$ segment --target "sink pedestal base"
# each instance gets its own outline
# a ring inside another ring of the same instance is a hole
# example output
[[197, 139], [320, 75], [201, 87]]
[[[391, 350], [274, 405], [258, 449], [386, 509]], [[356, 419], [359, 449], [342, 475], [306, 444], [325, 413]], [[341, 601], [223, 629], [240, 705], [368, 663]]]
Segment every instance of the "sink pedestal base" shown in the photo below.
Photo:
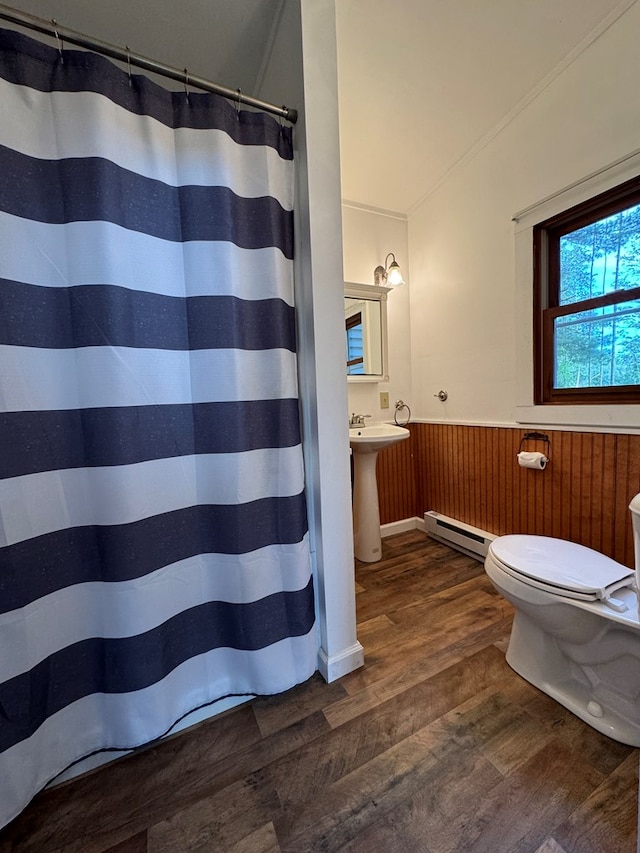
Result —
[[377, 452], [354, 453], [354, 477], [353, 510], [354, 545], [355, 555], [358, 560], [365, 562], [374, 562], [380, 560], [382, 555], [378, 493], [376, 475]]
[[353, 510], [354, 542], [355, 555], [357, 559], [366, 562], [374, 562], [380, 560], [382, 555], [378, 493], [376, 477], [376, 464], [378, 452], [398, 442], [409, 438], [410, 432], [407, 428], [395, 425], [381, 424], [367, 427], [361, 426], [350, 427], [349, 434], [350, 445], [353, 451], [354, 469]]

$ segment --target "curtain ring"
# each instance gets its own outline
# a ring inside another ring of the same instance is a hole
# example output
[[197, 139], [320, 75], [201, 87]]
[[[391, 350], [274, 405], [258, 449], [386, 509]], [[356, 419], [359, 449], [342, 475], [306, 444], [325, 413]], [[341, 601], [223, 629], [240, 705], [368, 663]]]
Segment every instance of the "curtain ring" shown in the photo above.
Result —
[[188, 88], [189, 80], [188, 70], [185, 66], [184, 71], [184, 87], [186, 99], [187, 103], [190, 103], [189, 98], [189, 92]]
[[130, 49], [128, 45], [124, 47], [127, 53], [127, 69], [129, 81], [129, 86], [132, 87], [132, 77], [131, 68]]
[[57, 30], [58, 25], [56, 19], [51, 19], [53, 27], [55, 37], [57, 42], [58, 50], [60, 57], [61, 64], [64, 64], [63, 47], [63, 41], [60, 37]]

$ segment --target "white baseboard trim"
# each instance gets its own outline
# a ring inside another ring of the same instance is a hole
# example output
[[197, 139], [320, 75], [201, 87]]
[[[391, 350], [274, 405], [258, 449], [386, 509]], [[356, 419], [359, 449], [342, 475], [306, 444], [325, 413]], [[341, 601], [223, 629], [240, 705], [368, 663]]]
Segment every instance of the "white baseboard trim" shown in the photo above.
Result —
[[324, 649], [320, 648], [318, 655], [318, 670], [328, 684], [364, 665], [364, 650], [361, 644], [357, 641], [352, 646], [346, 649], [342, 650], [339, 654], [329, 657]]
[[425, 527], [424, 518], [413, 517], [381, 525], [380, 529], [382, 538], [386, 538], [393, 535], [411, 530], [417, 529], [425, 532]]

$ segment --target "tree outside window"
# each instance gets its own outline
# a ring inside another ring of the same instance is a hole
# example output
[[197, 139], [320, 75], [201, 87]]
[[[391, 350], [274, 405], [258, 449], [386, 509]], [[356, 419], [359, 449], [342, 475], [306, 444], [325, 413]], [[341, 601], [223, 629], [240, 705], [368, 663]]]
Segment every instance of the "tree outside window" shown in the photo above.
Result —
[[535, 337], [536, 403], [583, 403], [640, 402], [640, 177], [538, 225], [534, 229]]

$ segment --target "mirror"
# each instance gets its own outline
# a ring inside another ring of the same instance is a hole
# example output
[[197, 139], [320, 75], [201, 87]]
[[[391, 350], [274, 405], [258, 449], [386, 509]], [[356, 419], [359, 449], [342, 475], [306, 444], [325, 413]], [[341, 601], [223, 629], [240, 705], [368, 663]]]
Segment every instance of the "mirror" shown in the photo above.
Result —
[[388, 380], [387, 361], [387, 294], [390, 288], [351, 283], [345, 283], [344, 296], [347, 380], [351, 382], [376, 382]]

